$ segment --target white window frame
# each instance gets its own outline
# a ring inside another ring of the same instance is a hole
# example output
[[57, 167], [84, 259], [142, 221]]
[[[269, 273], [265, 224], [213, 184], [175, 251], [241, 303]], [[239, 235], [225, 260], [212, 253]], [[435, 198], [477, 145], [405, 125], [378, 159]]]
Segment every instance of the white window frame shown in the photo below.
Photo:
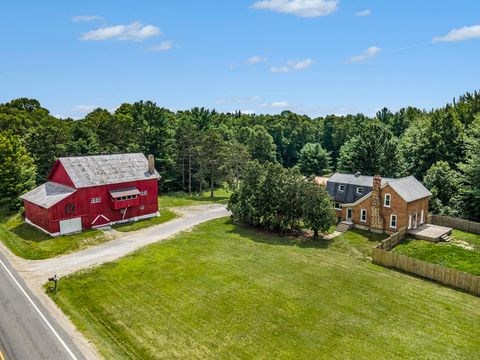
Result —
[[[342, 209], [340, 203], [338, 202], [334, 202], [334, 209], [336, 210], [340, 210]], [[337, 206], [338, 204], [338, 208]]]
[[[365, 209], [361, 209], [360, 214], [360, 222], [365, 222], [363, 223], [367, 222], [367, 210]], [[363, 216], [364, 214], [364, 218], [363, 220]]]
[[100, 203], [101, 201], [101, 197], [93, 197], [95, 198], [90, 198], [90, 203], [93, 204]]
[[363, 187], [357, 187], [356, 191], [357, 195], [363, 195], [363, 191], [364, 191]]
[[[391, 214], [390, 217], [390, 228], [395, 229], [397, 228], [397, 222], [398, 220], [397, 215], [393, 214]], [[392, 222], [394, 218], [395, 220], [395, 224], [396, 225], [392, 226]]]
[[141, 197], [142, 196], [144, 196], [148, 195], [148, 191], [146, 190], [144, 190], [140, 192]]
[[345, 185], [339, 185], [338, 188], [339, 193], [340, 192], [344, 192], [345, 190]]
[[[391, 194], [387, 193], [388, 194], [385, 194], [384, 198], [384, 202], [383, 206], [389, 208], [391, 207]], [[388, 206], [387, 203], [387, 196], [388, 198]]]

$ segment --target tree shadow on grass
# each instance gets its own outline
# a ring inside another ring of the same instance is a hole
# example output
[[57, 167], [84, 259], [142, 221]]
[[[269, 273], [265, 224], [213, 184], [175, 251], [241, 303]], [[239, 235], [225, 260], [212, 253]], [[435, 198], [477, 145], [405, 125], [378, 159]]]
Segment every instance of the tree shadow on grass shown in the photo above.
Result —
[[293, 235], [289, 234], [283, 235], [256, 227], [244, 224], [240, 224], [236, 223], [230, 219], [227, 224], [235, 225], [233, 229], [228, 231], [228, 233], [236, 234], [249, 239], [253, 241], [269, 245], [280, 246], [294, 246], [304, 248], [327, 249], [333, 242], [333, 240], [325, 240], [321, 238], [315, 239], [304, 234], [300, 235]]

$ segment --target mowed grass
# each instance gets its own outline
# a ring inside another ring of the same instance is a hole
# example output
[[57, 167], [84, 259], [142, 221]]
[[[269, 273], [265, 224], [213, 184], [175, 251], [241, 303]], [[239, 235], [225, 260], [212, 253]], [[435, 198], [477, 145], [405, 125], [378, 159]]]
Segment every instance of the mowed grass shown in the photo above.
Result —
[[377, 266], [350, 254], [351, 248], [371, 246], [370, 238], [353, 237], [353, 244], [348, 245], [351, 234], [336, 241], [305, 241], [263, 233], [253, 229], [234, 225], [225, 219], [217, 219], [200, 225], [190, 232], [183, 233], [170, 240], [154, 244], [120, 260], [61, 279], [58, 294], [49, 294], [85, 335], [94, 342], [103, 356], [108, 359], [168, 359], [175, 358], [198, 359], [409, 359], [413, 358], [448, 359], [458, 358], [471, 359], [480, 358], [480, 299], [424, 280]]
[[159, 199], [159, 208], [167, 208], [187, 206], [209, 204], [216, 203], [220, 203], [224, 204], [228, 203], [231, 193], [226, 189], [222, 188], [218, 188], [214, 190], [214, 198], [210, 197], [210, 191], [204, 191], [201, 195], [197, 194], [192, 194], [191, 197], [188, 193], [178, 192], [174, 193], [160, 194]]
[[35, 260], [49, 258], [75, 251], [91, 246], [101, 244], [111, 238], [99, 230], [89, 230], [81, 233], [63, 236], [54, 238], [30, 225], [24, 222], [23, 217], [20, 213], [10, 214], [3, 208], [0, 211], [0, 240], [16, 255], [23, 258]]
[[465, 249], [457, 245], [442, 242], [436, 244], [428, 241], [408, 239], [398, 245], [391, 251], [393, 251], [418, 259], [469, 273], [480, 276], [480, 251]]
[[163, 223], [169, 221], [173, 219], [178, 216], [172, 211], [167, 209], [160, 209], [160, 216], [137, 221], [128, 223], [113, 225], [112, 227], [116, 230], [122, 232], [127, 232], [136, 231], [145, 228]]

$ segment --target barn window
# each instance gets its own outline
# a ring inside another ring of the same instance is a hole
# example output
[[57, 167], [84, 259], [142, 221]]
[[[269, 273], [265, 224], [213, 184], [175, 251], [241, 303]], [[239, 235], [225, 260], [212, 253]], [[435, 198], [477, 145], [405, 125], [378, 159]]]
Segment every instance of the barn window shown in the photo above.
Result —
[[360, 217], [360, 221], [362, 222], [366, 222], [367, 220], [367, 210], [365, 209], [361, 209]]
[[148, 191], [146, 190], [142, 190], [144, 191], [141, 191], [140, 195], [143, 196], [144, 196], [148, 195]]
[[92, 204], [99, 203], [101, 202], [101, 198], [100, 197], [96, 197], [94, 198], [90, 198], [90, 203]]
[[140, 207], [140, 210], [144, 210], [145, 208], [144, 204], [143, 206], [142, 204]]
[[392, 228], [396, 228], [397, 226], [397, 216], [393, 214], [390, 217], [390, 227]]

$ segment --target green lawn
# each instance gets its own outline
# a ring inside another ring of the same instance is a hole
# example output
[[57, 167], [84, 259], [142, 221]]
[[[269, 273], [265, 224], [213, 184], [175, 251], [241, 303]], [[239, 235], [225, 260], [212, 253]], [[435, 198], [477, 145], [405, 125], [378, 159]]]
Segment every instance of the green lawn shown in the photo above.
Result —
[[377, 234], [367, 231], [354, 229], [340, 235], [332, 239], [330, 244], [328, 245], [330, 249], [340, 251], [361, 259], [371, 259], [372, 248], [383, 240], [387, 238], [387, 235], [381, 234]]
[[118, 231], [123, 232], [127, 232], [139, 230], [144, 228], [163, 223], [169, 221], [173, 219], [177, 216], [173, 211], [166, 209], [160, 209], [160, 216], [128, 223], [122, 224], [113, 225], [112, 227]]
[[476, 275], [480, 275], [480, 251], [467, 250], [456, 245], [448, 243], [433, 243], [428, 241], [408, 239], [398, 245], [391, 251], [394, 251], [411, 257], [463, 271]]
[[77, 234], [69, 235], [53, 238], [32, 226], [24, 222], [21, 214], [6, 215], [4, 211], [0, 217], [0, 240], [16, 255], [26, 259], [44, 259], [53, 257], [102, 243], [110, 239], [101, 230], [90, 230]]
[[339, 239], [330, 241], [303, 241], [286, 237], [280, 237], [231, 224], [226, 218], [205, 223], [170, 240], [151, 245], [117, 261], [64, 278], [59, 283], [59, 293], [49, 294], [85, 335], [94, 342], [106, 359], [153, 359], [157, 358], [216, 359], [343, 359], [480, 358], [480, 299], [421, 279], [377, 266], [350, 255], [352, 248], [363, 248], [380, 239], [371, 240], [358, 232], [351, 232]]
[[168, 208], [186, 206], [207, 204], [216, 203], [220, 203], [224, 204], [228, 203], [231, 193], [227, 189], [219, 188], [215, 189], [213, 198], [210, 197], [210, 192], [208, 191], [204, 192], [202, 195], [194, 194], [191, 196], [185, 193], [181, 192], [174, 193], [160, 194], [159, 199], [159, 208]]
[[453, 229], [451, 237], [455, 239], [467, 242], [469, 244], [478, 251], [480, 251], [480, 235]]

